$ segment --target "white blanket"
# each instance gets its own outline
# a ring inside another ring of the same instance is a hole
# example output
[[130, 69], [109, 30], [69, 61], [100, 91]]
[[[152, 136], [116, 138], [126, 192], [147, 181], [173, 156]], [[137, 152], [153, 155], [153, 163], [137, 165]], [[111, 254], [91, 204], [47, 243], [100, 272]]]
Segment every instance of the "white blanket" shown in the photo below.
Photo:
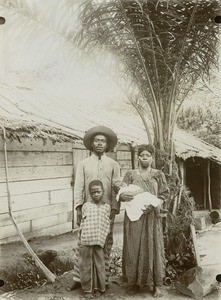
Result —
[[128, 218], [132, 221], [134, 221], [139, 220], [145, 209], [150, 205], [157, 207], [161, 202], [159, 198], [158, 198], [154, 195], [148, 192], [144, 192], [143, 189], [136, 185], [131, 184], [127, 186], [120, 189], [118, 193], [116, 198], [118, 202], [121, 193], [129, 192], [135, 195], [134, 196], [133, 200], [126, 202], [126, 210]]

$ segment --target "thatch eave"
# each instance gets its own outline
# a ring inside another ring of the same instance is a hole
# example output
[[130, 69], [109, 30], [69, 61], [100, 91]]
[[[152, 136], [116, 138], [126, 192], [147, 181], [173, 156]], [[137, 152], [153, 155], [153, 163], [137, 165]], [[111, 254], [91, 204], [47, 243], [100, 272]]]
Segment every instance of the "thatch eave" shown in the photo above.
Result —
[[[53, 143], [58, 142], [70, 142], [74, 140], [81, 140], [78, 136], [68, 133], [61, 129], [56, 128], [40, 123], [23, 120], [12, 119], [2, 118], [1, 116], [0, 120], [0, 124], [4, 127], [6, 131], [6, 135], [7, 139], [21, 141], [22, 138], [31, 138], [38, 139], [38, 138], [51, 140]], [[0, 134], [3, 135], [3, 132]]]

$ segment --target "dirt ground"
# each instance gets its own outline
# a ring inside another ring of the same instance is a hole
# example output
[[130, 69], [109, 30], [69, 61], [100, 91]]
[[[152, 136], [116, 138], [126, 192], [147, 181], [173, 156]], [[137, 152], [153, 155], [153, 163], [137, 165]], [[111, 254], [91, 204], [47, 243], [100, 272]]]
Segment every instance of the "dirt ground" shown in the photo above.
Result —
[[[9, 299], [14, 300], [20, 300], [18, 299], [27, 300], [59, 300], [84, 299], [84, 296], [80, 288], [79, 290], [69, 292], [66, 289], [70, 284], [72, 277], [71, 271], [59, 278], [58, 282], [54, 284], [48, 284], [44, 286], [39, 287], [25, 290], [21, 291], [17, 291], [6, 293], [0, 295], [0, 299], [3, 300]], [[112, 281], [109, 290], [105, 292], [106, 293], [97, 299], [104, 300], [124, 300], [137, 299], [135, 300], [144, 299], [149, 299], [153, 298], [151, 294], [145, 289], [135, 293], [127, 290], [124, 286], [118, 284]], [[189, 297], [181, 294], [171, 287], [164, 287], [164, 296], [160, 299], [181, 300], [190, 299]], [[206, 300], [221, 300], [221, 292], [220, 287], [219, 289], [203, 298]]]
[[[3, 300], [9, 299], [14, 300], [54, 300], [85, 299], [81, 289], [74, 291], [70, 291], [66, 290], [72, 285], [72, 271], [69, 271], [58, 277], [54, 284], [46, 283], [40, 286], [33, 288], [28, 288], [21, 290], [17, 290], [10, 292], [5, 292], [0, 290], [0, 299]], [[208, 266], [213, 270], [218, 270], [217, 272], [221, 275], [221, 260], [220, 256], [221, 250], [221, 222], [212, 228], [198, 233], [197, 238], [199, 250], [203, 265]], [[152, 295], [147, 289], [143, 289], [138, 292], [129, 291], [122, 282], [120, 277], [115, 275], [111, 277], [110, 289], [98, 298], [101, 300], [112, 300], [123, 299], [127, 300], [132, 299], [151, 299]], [[51, 250], [62, 251], [66, 253], [76, 246], [76, 233], [47, 239], [39, 239], [31, 241], [30, 244], [35, 251], [49, 249]], [[6, 267], [15, 263], [19, 255], [26, 252], [22, 244], [14, 243], [16, 244], [5, 245], [1, 247], [1, 267]], [[164, 286], [163, 290], [164, 296], [160, 299], [181, 300], [190, 299], [190, 297], [181, 294], [174, 288]], [[115, 224], [114, 241], [114, 247], [122, 246], [122, 224]], [[217, 300], [221, 299], [221, 284], [214, 292], [204, 297], [204, 299], [212, 300]]]

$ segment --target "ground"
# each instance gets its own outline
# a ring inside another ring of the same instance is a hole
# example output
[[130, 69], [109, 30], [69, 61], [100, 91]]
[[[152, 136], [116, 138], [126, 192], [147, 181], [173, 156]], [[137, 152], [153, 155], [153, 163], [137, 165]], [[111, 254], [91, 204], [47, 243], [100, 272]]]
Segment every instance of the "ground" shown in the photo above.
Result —
[[[61, 300], [84, 299], [83, 293], [80, 289], [70, 292], [66, 291], [66, 287], [68, 282], [70, 282], [70, 274], [67, 274], [61, 277], [63, 278], [58, 283], [53, 285], [49, 284], [44, 286], [33, 289], [11, 293], [3, 294], [0, 299], [3, 300], [9, 299], [14, 300]], [[98, 298], [100, 300], [127, 300], [134, 299], [138, 300], [148, 298], [153, 299], [150, 293], [146, 290], [141, 291], [136, 293], [132, 293], [128, 292], [126, 288], [112, 282], [109, 290], [103, 295]], [[164, 287], [164, 296], [160, 299], [180, 300], [186, 300], [190, 299], [188, 296], [182, 295], [172, 288], [168, 288]], [[221, 291], [218, 290], [204, 297], [205, 300], [220, 300]]]
[[[67, 291], [72, 282], [72, 272], [71, 270], [57, 277], [56, 283], [52, 284], [46, 282], [37, 287], [5, 292], [3, 289], [0, 293], [0, 299], [3, 300], [9, 299], [14, 300], [59, 300], [80, 299], [84, 298], [82, 291], [79, 289], [75, 291]], [[202, 231], [197, 234], [197, 238], [202, 264], [212, 269], [214, 274], [215, 269], [220, 270], [219, 274], [221, 274], [221, 259], [219, 258], [221, 251], [221, 223], [217, 223], [213, 228]], [[76, 234], [72, 233], [52, 238], [44, 239], [37, 239], [30, 242], [33, 249], [37, 252], [39, 249], [44, 250], [55, 250], [69, 255], [77, 243]], [[111, 279], [110, 289], [103, 295], [98, 298], [101, 300], [112, 300], [123, 299], [127, 300], [134, 299], [138, 299], [152, 298], [151, 294], [145, 289], [142, 290], [136, 293], [129, 291], [122, 282], [120, 277], [114, 274]], [[1, 267], [8, 268], [16, 263], [19, 256], [26, 251], [22, 244], [16, 244], [5, 245], [1, 247]], [[189, 297], [181, 294], [174, 288], [164, 286], [164, 296], [160, 299], [181, 300], [190, 299]], [[114, 247], [118, 247], [122, 246], [122, 223], [120, 223], [115, 225], [114, 239]], [[218, 289], [203, 298], [205, 299], [210, 300], [216, 300], [221, 299], [221, 291], [218, 285]]]

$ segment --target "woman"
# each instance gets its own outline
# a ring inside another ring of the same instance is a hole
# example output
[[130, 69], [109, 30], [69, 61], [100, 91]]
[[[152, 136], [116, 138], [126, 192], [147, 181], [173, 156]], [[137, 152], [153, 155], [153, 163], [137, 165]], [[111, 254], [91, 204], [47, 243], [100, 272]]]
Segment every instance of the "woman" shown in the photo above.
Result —
[[[153, 209], [149, 208], [137, 221], [130, 221], [130, 220], [125, 212], [124, 227], [124, 232], [123, 255], [122, 261], [123, 269], [123, 279], [130, 287], [141, 286], [148, 286], [153, 293], [154, 297], [162, 296], [160, 287], [162, 286], [165, 273], [164, 251], [163, 238], [161, 219], [157, 218]], [[132, 170], [127, 172], [123, 180], [124, 183], [129, 184], [134, 184], [140, 186], [145, 191], [152, 193], [162, 200], [162, 204], [168, 195], [168, 188], [165, 177], [162, 171], [152, 168], [151, 165], [153, 161], [154, 153], [154, 147], [151, 145], [143, 144], [138, 147], [138, 155], [139, 165], [138, 169]], [[134, 197], [129, 194], [121, 194], [120, 201], [128, 201]]]

